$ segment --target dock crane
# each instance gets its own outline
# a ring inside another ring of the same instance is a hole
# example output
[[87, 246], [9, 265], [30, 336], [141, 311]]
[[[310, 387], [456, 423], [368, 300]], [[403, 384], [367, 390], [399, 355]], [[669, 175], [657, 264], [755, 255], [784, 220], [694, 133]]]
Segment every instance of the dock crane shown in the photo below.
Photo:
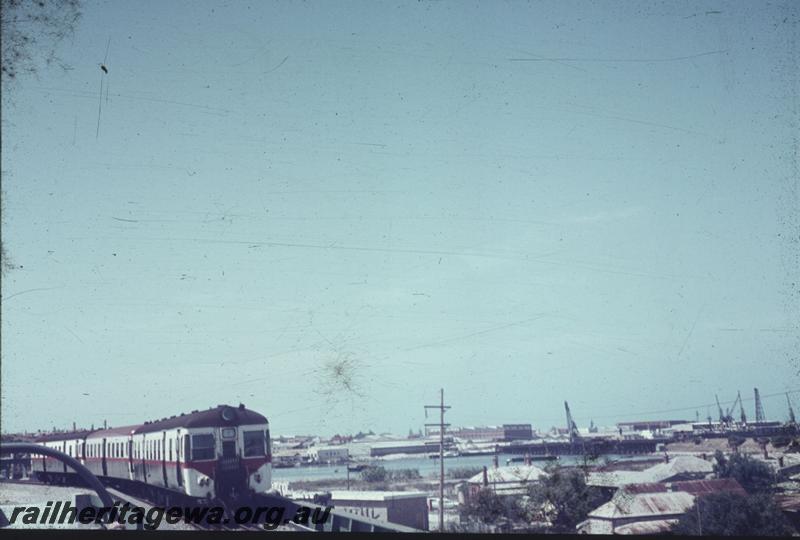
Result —
[[756, 423], [761, 423], [766, 421], [766, 418], [758, 388], [754, 388], [755, 411], [756, 419]]
[[745, 411], [743, 407], [743, 404], [741, 400], [740, 392], [737, 392], [737, 399], [739, 403], [740, 409], [740, 419], [742, 426], [746, 426], [747, 422], [747, 419]]
[[721, 406], [717, 395], [715, 393], [715, 398], [718, 409], [720, 427], [721, 427], [729, 423], [729, 415], [725, 412], [723, 410]]
[[787, 391], [786, 396], [789, 414], [789, 423], [793, 425], [797, 424], [796, 423], [795, 413], [794, 413], [789, 396]]
[[741, 396], [739, 391], [737, 391], [737, 397], [731, 406], [726, 412], [726, 419], [728, 423], [734, 424], [733, 415], [736, 409], [738, 403], [740, 410], [740, 420], [742, 425], [746, 425], [746, 415], [741, 400]]
[[580, 440], [580, 435], [577, 427], [572, 417], [568, 403], [565, 400], [564, 404], [566, 413], [567, 429], [569, 436], [570, 443], [572, 444]]

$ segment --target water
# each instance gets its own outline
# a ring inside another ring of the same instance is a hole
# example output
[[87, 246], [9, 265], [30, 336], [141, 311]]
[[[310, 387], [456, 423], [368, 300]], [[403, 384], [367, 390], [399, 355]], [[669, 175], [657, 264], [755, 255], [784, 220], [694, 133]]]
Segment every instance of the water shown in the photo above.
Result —
[[[328, 466], [295, 467], [289, 468], [273, 468], [272, 474], [273, 482], [286, 481], [290, 482], [332, 479], [346, 479], [347, 475], [346, 465], [332, 465]], [[405, 458], [369, 461], [371, 465], [382, 466], [387, 470], [410, 469], [417, 469], [422, 477], [436, 477], [439, 473], [439, 460], [426, 457], [403, 457]], [[493, 467], [493, 455], [484, 455], [482, 456], [464, 456], [445, 458], [445, 474], [450, 470], [456, 468], [479, 468], [484, 466]], [[553, 462], [543, 461], [535, 461], [531, 462], [537, 467], [544, 468], [550, 463], [556, 463], [563, 466], [582, 464], [584, 460], [579, 456], [560, 456], [559, 460]], [[650, 455], [624, 456], [620, 455], [604, 455], [595, 462], [599, 464], [606, 461], [647, 459], [654, 457]], [[499, 454], [498, 458], [499, 465], [506, 466], [506, 459], [513, 456], [509, 454]], [[350, 472], [351, 480], [359, 477], [359, 472]], [[518, 462], [511, 465], [520, 465]]]

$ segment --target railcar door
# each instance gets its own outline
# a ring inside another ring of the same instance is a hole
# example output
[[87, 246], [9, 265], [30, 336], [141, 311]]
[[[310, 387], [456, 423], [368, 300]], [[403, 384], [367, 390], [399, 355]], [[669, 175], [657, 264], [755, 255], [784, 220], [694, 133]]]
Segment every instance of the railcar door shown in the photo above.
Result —
[[[66, 454], [67, 453], [66, 442], [65, 440], [62, 444], [62, 446], [61, 451]], [[64, 462], [63, 465], [63, 472], [66, 473], [68, 472], [66, 462]]]
[[102, 472], [103, 476], [108, 476], [107, 469], [107, 442], [105, 438], [103, 438], [101, 447], [102, 457]]
[[129, 468], [129, 476], [131, 480], [135, 479], [134, 475], [133, 452], [133, 442], [132, 438], [127, 441], [128, 462]]
[[162, 434], [161, 448], [162, 468], [164, 486], [168, 488], [168, 483], [166, 463], [167, 457], [166, 453], [167, 445], [166, 430]]
[[145, 436], [143, 434], [141, 445], [141, 456], [142, 468], [143, 482], [147, 484], [147, 476], [148, 478], [146, 460], [147, 452]]
[[181, 454], [180, 435], [179, 431], [175, 441], [176, 467], [177, 482], [178, 486], [182, 487], [183, 485], [182, 471], [181, 462]]

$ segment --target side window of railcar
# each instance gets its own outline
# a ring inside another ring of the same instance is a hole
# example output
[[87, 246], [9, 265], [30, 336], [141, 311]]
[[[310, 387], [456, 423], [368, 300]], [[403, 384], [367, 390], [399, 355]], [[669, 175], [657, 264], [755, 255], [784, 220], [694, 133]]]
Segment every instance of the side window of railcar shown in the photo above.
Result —
[[215, 454], [214, 449], [214, 436], [209, 434], [192, 435], [192, 460], [198, 460], [213, 459]]
[[243, 433], [244, 451], [244, 457], [251, 457], [264, 456], [266, 455], [265, 448], [265, 440], [264, 431], [259, 430], [257, 431], [246, 431]]

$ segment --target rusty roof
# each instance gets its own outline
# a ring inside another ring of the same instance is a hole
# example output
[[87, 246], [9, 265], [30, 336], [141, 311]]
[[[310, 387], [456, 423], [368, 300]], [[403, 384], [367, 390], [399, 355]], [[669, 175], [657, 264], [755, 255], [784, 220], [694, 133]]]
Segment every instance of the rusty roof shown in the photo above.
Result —
[[651, 520], [628, 523], [615, 528], [613, 533], [623, 535], [638, 535], [661, 534], [668, 532], [678, 521], [677, 519], [668, 519], [666, 520]]
[[742, 487], [734, 478], [725, 478], [723, 479], [694, 480], [658, 483], [643, 483], [626, 485], [622, 489], [630, 494], [664, 492], [674, 492], [681, 491], [697, 495], [704, 495], [723, 491], [730, 492], [746, 496], [746, 492]]

